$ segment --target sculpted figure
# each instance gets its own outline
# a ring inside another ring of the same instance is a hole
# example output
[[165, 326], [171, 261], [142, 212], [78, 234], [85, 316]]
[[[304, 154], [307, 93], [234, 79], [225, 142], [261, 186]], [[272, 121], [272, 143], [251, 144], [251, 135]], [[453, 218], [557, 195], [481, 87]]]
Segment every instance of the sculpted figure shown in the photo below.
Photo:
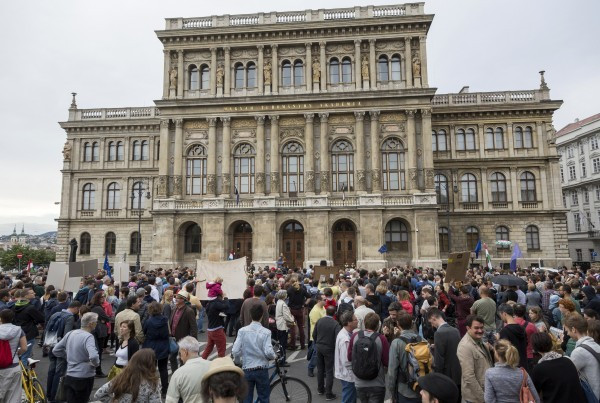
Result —
[[217, 87], [221, 87], [223, 84], [224, 73], [224, 69], [223, 65], [220, 65], [217, 67], [216, 74]]
[[364, 80], [368, 80], [369, 78], [369, 64], [368, 59], [365, 55], [362, 59], [361, 66], [361, 71], [362, 79]]
[[413, 58], [412, 63], [413, 77], [420, 77], [421, 75], [421, 63], [420, 59], [418, 55], [417, 55]]
[[313, 83], [319, 83], [320, 81], [321, 74], [320, 70], [321, 68], [319, 60], [316, 58], [314, 58], [313, 61], [312, 65], [313, 79]]
[[64, 146], [62, 153], [63, 153], [64, 160], [69, 161], [71, 158], [71, 153], [72, 147], [68, 141], [67, 141]]
[[177, 71], [177, 67], [176, 69], [175, 67], [171, 69], [169, 76], [170, 84], [170, 88], [174, 89], [175, 87], [176, 89], [177, 82], [177, 78], [178, 74]]
[[264, 81], [265, 85], [269, 85], [271, 84], [272, 74], [272, 69], [271, 62], [267, 61], [267, 63], [265, 63], [263, 72], [264, 74]]

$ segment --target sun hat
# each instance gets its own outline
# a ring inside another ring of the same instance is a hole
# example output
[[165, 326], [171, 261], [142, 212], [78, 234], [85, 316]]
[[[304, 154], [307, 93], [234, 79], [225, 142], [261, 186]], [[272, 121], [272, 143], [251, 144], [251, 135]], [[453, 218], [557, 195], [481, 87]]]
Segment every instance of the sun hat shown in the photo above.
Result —
[[240, 377], [244, 377], [244, 373], [242, 369], [234, 364], [233, 360], [229, 357], [223, 357], [217, 358], [211, 361], [209, 369], [203, 376], [202, 380], [203, 382], [213, 375], [222, 372], [234, 372], [240, 375]]

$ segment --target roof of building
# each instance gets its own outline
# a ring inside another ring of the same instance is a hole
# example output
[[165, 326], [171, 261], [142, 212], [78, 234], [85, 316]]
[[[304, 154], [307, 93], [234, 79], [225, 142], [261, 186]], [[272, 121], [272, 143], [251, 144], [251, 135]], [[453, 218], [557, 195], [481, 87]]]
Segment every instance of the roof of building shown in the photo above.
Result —
[[582, 120], [578, 120], [574, 122], [569, 124], [560, 130], [556, 133], [556, 137], [559, 137], [574, 131], [590, 123], [600, 120], [600, 113], [598, 113]]

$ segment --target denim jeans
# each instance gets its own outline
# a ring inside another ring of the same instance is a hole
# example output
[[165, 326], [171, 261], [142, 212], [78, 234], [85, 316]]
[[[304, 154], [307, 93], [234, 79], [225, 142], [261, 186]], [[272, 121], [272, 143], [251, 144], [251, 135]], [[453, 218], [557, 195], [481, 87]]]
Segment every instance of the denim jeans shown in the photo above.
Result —
[[36, 342], [35, 337], [34, 339], [28, 340], [27, 339], [27, 344], [28, 346], [26, 351], [20, 358], [24, 366], [27, 368], [28, 364], [27, 362], [28, 358], [30, 358], [32, 354], [33, 346]]
[[344, 403], [356, 403], [357, 399], [357, 394], [356, 390], [355, 385], [353, 382], [349, 382], [342, 380], [341, 379], [342, 389], [342, 393], [341, 402]]
[[270, 390], [268, 369], [261, 369], [257, 370], [244, 370], [245, 378], [248, 384], [248, 394], [242, 403], [254, 403], [254, 389], [256, 386], [257, 396], [258, 402], [263, 403], [268, 403], [269, 401]]
[[47, 397], [49, 401], [53, 401], [57, 390], [59, 381], [61, 376], [65, 375], [66, 371], [67, 364], [65, 359], [58, 357], [54, 356], [50, 350], [49, 355], [49, 361], [50, 363], [47, 378], [47, 386], [46, 391]]
[[197, 327], [199, 332], [202, 332], [203, 330], [203, 326], [205, 314], [206, 311], [204, 307], [199, 311], [197, 322]]
[[312, 351], [311, 359], [309, 361], [308, 366], [308, 370], [313, 372], [317, 365], [317, 357], [316, 344], [313, 340], [313, 342], [311, 342], [310, 348]]

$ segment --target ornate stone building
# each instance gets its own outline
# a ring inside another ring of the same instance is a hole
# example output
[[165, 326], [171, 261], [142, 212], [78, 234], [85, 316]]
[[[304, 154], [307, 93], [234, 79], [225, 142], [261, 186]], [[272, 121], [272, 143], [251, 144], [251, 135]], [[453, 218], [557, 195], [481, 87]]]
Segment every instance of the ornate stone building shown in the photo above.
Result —
[[[156, 266], [193, 265], [197, 258], [224, 259], [232, 249], [256, 264], [272, 264], [281, 252], [291, 265], [356, 263], [368, 267], [409, 262], [417, 266], [442, 264], [449, 251], [472, 250], [480, 237], [487, 242], [498, 263], [508, 261], [510, 250], [496, 249], [495, 239], [518, 241], [527, 259], [545, 258], [549, 265], [568, 261], [565, 216], [562, 205], [552, 115], [562, 102], [551, 100], [543, 76], [540, 90], [436, 95], [436, 88], [429, 86], [426, 37], [434, 16], [424, 13], [424, 3], [400, 5], [167, 19], [165, 29], [156, 33], [164, 48], [163, 96], [152, 107], [113, 109], [78, 109], [74, 97], [67, 121], [60, 124], [66, 130], [59, 243], [65, 246], [72, 237], [79, 241], [81, 257], [102, 258], [105, 252], [133, 263], [140, 243], [142, 264]], [[67, 259], [67, 248], [57, 259]], [[388, 253], [377, 252], [386, 243]], [[138, 217], [141, 225], [141, 243], [138, 234]]]

